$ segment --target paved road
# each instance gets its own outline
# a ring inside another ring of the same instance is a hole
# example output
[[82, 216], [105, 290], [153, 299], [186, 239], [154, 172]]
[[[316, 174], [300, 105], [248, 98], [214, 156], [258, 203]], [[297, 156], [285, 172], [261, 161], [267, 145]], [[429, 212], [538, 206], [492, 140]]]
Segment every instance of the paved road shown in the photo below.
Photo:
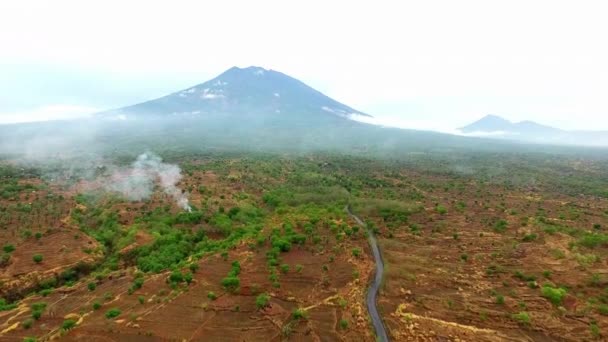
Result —
[[352, 213], [350, 206], [347, 206], [345, 209], [352, 218], [363, 228], [367, 230], [369, 243], [370, 244], [375, 261], [376, 266], [376, 270], [374, 278], [371, 283], [367, 293], [366, 303], [378, 341], [384, 342], [388, 342], [389, 340], [386, 329], [377, 309], [377, 297], [383, 276], [384, 268], [383, 262], [374, 233], [370, 230], [368, 230], [366, 224], [358, 217]]

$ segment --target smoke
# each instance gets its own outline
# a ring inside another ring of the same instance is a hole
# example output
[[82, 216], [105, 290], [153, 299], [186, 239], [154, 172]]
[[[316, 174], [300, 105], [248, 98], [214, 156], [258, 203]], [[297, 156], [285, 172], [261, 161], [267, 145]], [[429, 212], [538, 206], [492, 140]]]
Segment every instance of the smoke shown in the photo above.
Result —
[[126, 169], [116, 170], [110, 177], [109, 189], [120, 193], [127, 198], [132, 201], [147, 199], [153, 194], [155, 181], [158, 180], [164, 192], [172, 197], [180, 207], [189, 212], [192, 210], [185, 192], [178, 188], [177, 183], [182, 179], [181, 170], [177, 165], [164, 163], [160, 157], [150, 152], [146, 152], [138, 156], [130, 168]]

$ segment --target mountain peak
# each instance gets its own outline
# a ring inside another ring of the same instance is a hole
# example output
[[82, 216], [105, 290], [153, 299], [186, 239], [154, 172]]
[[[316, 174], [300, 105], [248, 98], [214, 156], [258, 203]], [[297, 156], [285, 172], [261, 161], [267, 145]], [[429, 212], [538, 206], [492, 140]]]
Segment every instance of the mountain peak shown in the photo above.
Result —
[[561, 132], [559, 129], [544, 125], [528, 120], [515, 123], [496, 115], [487, 115], [479, 120], [460, 129], [464, 133], [495, 133], [500, 132], [507, 135], [526, 136], [526, 135], [537, 136], [549, 134], [553, 134]]
[[497, 115], [489, 114], [471, 124], [459, 129], [464, 133], [483, 132], [490, 132], [505, 131], [514, 124], [510, 121], [505, 119]]
[[233, 66], [220, 75], [220, 77], [223, 75], [229, 75], [240, 74], [242, 75], [247, 74], [251, 75], [260, 76], [264, 75], [268, 72], [273, 72], [273, 70], [262, 68], [264, 67], [255, 66], [251, 66], [243, 68], [237, 67], [238, 66]]
[[234, 66], [211, 80], [160, 98], [117, 110], [111, 113], [125, 115], [165, 115], [172, 114], [201, 115], [224, 114], [261, 115], [299, 116], [312, 118], [313, 116], [336, 117], [351, 119], [360, 116], [370, 116], [334, 100], [296, 79], [280, 72], [257, 66], [251, 66], [243, 68]]

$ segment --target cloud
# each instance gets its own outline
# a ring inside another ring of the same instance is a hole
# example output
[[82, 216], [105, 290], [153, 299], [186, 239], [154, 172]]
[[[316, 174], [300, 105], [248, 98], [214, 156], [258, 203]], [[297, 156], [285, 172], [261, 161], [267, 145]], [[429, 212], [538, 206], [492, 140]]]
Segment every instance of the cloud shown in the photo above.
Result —
[[0, 115], [0, 124], [30, 122], [69, 119], [83, 118], [91, 115], [91, 114], [99, 111], [99, 109], [91, 107], [65, 104], [55, 104], [53, 105], [48, 105], [39, 107], [29, 111], [15, 112], [7, 113]]

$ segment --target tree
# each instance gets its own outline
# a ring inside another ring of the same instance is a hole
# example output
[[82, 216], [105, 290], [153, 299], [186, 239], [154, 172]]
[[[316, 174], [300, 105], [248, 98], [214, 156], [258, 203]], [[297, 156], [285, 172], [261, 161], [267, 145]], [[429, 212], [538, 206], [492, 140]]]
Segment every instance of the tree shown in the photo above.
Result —
[[75, 327], [76, 325], [76, 321], [72, 319], [65, 319], [62, 325], [62, 329], [67, 331]]
[[96, 288], [96, 284], [93, 282], [89, 282], [91, 283], [88, 283], [87, 287], [89, 291], [94, 291]]
[[7, 245], [4, 245], [3, 249], [5, 253], [12, 253], [15, 249], [14, 245], [10, 244], [5, 244]]
[[266, 293], [262, 293], [256, 297], [256, 306], [258, 309], [262, 309], [268, 306], [269, 306], [269, 304], [270, 296]]
[[108, 318], [109, 319], [117, 317], [121, 314], [121, 310], [117, 309], [118, 308], [113, 308], [109, 310], [108, 310], [105, 315], [107, 319]]
[[33, 255], [33, 261], [38, 264], [42, 262], [43, 260], [43, 256], [40, 254], [37, 254]]
[[234, 276], [229, 276], [222, 279], [221, 285], [226, 289], [230, 291], [234, 291], [239, 287], [240, 283], [240, 281], [238, 277]]

